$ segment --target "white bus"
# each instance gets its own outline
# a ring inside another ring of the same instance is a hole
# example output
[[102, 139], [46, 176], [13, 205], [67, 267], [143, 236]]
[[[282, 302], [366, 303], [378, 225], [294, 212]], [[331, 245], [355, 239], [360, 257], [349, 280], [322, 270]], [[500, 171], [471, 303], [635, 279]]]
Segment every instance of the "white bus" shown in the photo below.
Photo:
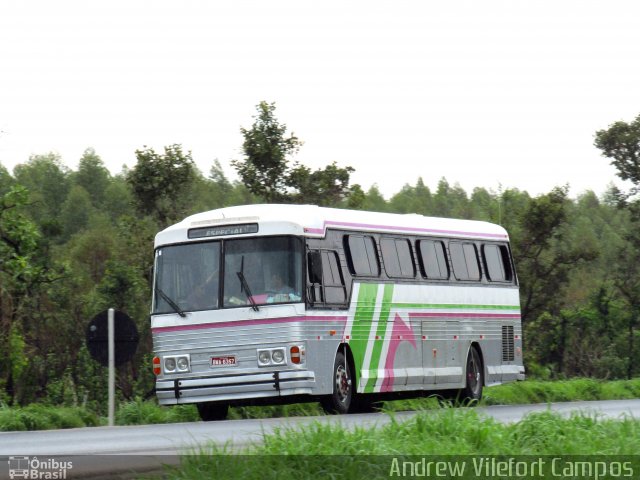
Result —
[[524, 379], [518, 286], [507, 233], [502, 227], [485, 222], [324, 208], [310, 205], [250, 205], [225, 208], [196, 214], [158, 233], [155, 240], [155, 272], [151, 318], [157, 398], [162, 405], [196, 403], [202, 420], [225, 419], [229, 405], [261, 404], [319, 400], [327, 411], [341, 413], [367, 410], [377, 400], [436, 391], [455, 392], [464, 399], [481, 399], [483, 386]]

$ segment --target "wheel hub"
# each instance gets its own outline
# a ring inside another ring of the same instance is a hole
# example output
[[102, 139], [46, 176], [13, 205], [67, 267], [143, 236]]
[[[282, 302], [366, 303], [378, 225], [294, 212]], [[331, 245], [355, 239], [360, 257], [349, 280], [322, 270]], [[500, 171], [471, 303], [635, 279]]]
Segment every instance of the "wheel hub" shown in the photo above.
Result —
[[348, 378], [348, 373], [344, 365], [339, 365], [336, 371], [336, 389], [342, 403], [345, 401], [349, 394], [351, 386], [351, 381], [349, 377]]

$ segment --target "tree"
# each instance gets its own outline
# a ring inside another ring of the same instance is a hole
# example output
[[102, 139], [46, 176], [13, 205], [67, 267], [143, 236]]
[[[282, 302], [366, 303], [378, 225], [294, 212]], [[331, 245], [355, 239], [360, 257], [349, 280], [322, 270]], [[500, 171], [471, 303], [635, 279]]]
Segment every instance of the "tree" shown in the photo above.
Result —
[[470, 200], [471, 218], [478, 220], [483, 220], [491, 222], [499, 222], [500, 211], [500, 200], [490, 193], [485, 188], [477, 187], [472, 192]]
[[347, 208], [352, 209], [359, 210], [363, 209], [363, 207], [366, 197], [366, 195], [362, 188], [359, 184], [355, 184], [350, 187], [349, 191], [349, 195], [347, 201]]
[[214, 163], [210, 169], [209, 175], [209, 179], [212, 181], [216, 188], [216, 191], [224, 198], [231, 194], [233, 187], [227, 178], [218, 159], [214, 159]]
[[26, 209], [41, 229], [43, 234], [50, 238], [60, 235], [62, 231], [59, 224], [59, 214], [68, 194], [70, 186], [68, 169], [63, 166], [58, 155], [51, 153], [44, 155], [32, 155], [27, 163], [18, 165], [14, 169], [14, 176], [17, 183], [27, 188], [29, 192], [30, 201]]
[[401, 191], [396, 194], [390, 199], [389, 204], [392, 211], [398, 213], [416, 213], [424, 215], [431, 215], [432, 209], [432, 196], [430, 190], [424, 183], [421, 177], [417, 180], [415, 188], [407, 184], [402, 187]]
[[469, 218], [468, 209], [468, 198], [466, 192], [458, 183], [451, 187], [447, 180], [443, 177], [438, 183], [436, 192], [433, 196], [434, 214], [442, 217], [465, 218]]
[[288, 136], [286, 125], [279, 123], [275, 116], [275, 103], [269, 104], [263, 101], [257, 105], [258, 114], [254, 116], [255, 122], [250, 129], [240, 128], [244, 138], [243, 147], [245, 160], [232, 160], [232, 164], [237, 171], [242, 181], [251, 193], [260, 197], [266, 202], [301, 203], [311, 203], [328, 206], [338, 206], [354, 191], [349, 185], [350, 175], [355, 170], [348, 166], [344, 168], [338, 167], [335, 162], [325, 167], [314, 171], [297, 162], [291, 167], [289, 157], [298, 151], [302, 143], [293, 133]]
[[74, 178], [76, 185], [83, 187], [86, 192], [90, 195], [94, 206], [101, 205], [104, 201], [106, 191], [110, 183], [110, 174], [100, 157], [96, 153], [94, 149], [88, 147], [84, 152], [79, 162], [79, 166]]
[[80, 185], [74, 185], [71, 189], [65, 202], [63, 203], [61, 211], [61, 224], [65, 240], [67, 240], [74, 234], [87, 227], [89, 223], [90, 217], [94, 211], [91, 197], [87, 191]]
[[338, 206], [351, 192], [349, 185], [350, 174], [355, 170], [351, 167], [341, 168], [334, 162], [322, 169], [318, 169], [314, 171], [305, 166], [298, 164], [288, 173], [286, 182], [288, 186], [294, 188], [298, 192], [291, 195], [292, 200], [297, 203], [306, 203], [327, 206]]
[[569, 201], [567, 197], [568, 187], [556, 187], [551, 192], [531, 200], [521, 216], [521, 231], [513, 243], [514, 254], [519, 271], [521, 287], [522, 319], [523, 323], [536, 318], [546, 310], [554, 314], [559, 312], [563, 289], [566, 285], [569, 273], [579, 262], [596, 258], [598, 253], [591, 244], [570, 237], [567, 229], [568, 207]]
[[15, 182], [14, 180], [8, 172], [6, 168], [0, 163], [0, 195], [4, 195]]
[[262, 101], [257, 106], [258, 114], [254, 116], [255, 122], [250, 129], [241, 128], [241, 132], [244, 138], [243, 149], [245, 160], [232, 160], [231, 164], [235, 167], [243, 182], [252, 193], [261, 197], [268, 202], [279, 202], [287, 199], [286, 186], [287, 188], [288, 156], [298, 151], [302, 143], [294, 134], [286, 135], [287, 128], [285, 124], [280, 124], [275, 116], [275, 104]]
[[134, 215], [134, 200], [130, 186], [127, 182], [124, 175], [118, 175], [112, 178], [104, 192], [104, 199], [103, 203], [100, 207], [102, 211], [108, 214], [111, 219], [115, 221], [123, 215]]
[[197, 171], [190, 152], [183, 153], [181, 145], [175, 144], [164, 147], [164, 154], [156, 153], [151, 147], [136, 151], [137, 163], [133, 169], [129, 171], [126, 178], [133, 192], [138, 210], [143, 214], [154, 216], [163, 227], [184, 216], [189, 203], [188, 189], [195, 176]]
[[627, 198], [621, 198], [620, 192], [615, 192], [610, 188], [610, 197], [617, 197], [617, 205], [629, 212], [631, 219], [630, 228], [623, 232], [624, 243], [619, 252], [619, 259], [616, 263], [614, 282], [618, 290], [629, 308], [627, 329], [628, 363], [627, 375], [630, 379], [633, 372], [635, 346], [635, 330], [640, 323], [640, 257], [638, 253], [640, 248], [640, 199], [628, 204], [626, 200], [640, 190], [640, 114], [630, 123], [619, 121], [612, 124], [608, 129], [596, 131], [594, 145], [602, 151], [602, 155], [612, 159], [611, 163], [618, 170], [617, 174], [621, 179], [631, 181], [634, 186]]
[[48, 259], [42, 249], [41, 237], [36, 225], [22, 212], [29, 202], [28, 192], [23, 186], [14, 186], [5, 194], [0, 197], [0, 385], [4, 385], [7, 394], [12, 402], [16, 396], [16, 391], [22, 388], [21, 378], [28, 365], [27, 346], [25, 340], [25, 331], [29, 331], [29, 321], [36, 310], [34, 301], [41, 286], [54, 280], [48, 266]]
[[596, 131], [594, 145], [602, 151], [602, 155], [612, 159], [611, 164], [615, 166], [618, 170], [617, 175], [624, 180], [629, 180], [637, 186], [640, 185], [640, 114], [634, 121], [630, 123], [619, 121], [612, 124], [608, 129]]
[[638, 368], [634, 359], [636, 355], [636, 330], [640, 325], [640, 236], [637, 232], [640, 228], [640, 218], [633, 218], [628, 231], [623, 232], [624, 244], [618, 252], [619, 256], [614, 272], [614, 283], [624, 300], [627, 307], [627, 326], [627, 342], [626, 349], [628, 357], [627, 368], [627, 378], [631, 379]]
[[378, 184], [373, 184], [369, 189], [366, 194], [363, 200], [362, 205], [362, 209], [368, 211], [384, 212], [388, 211], [388, 205], [377, 185]]

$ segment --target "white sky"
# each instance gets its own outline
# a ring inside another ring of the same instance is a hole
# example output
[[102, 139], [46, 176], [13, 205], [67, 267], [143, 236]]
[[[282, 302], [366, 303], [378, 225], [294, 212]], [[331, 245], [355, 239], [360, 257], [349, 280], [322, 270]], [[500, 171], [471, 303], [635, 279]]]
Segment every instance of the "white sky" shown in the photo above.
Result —
[[277, 102], [276, 117], [305, 142], [296, 159], [314, 168], [334, 161], [357, 168], [351, 180], [366, 189], [375, 182], [387, 198], [420, 177], [433, 189], [442, 176], [471, 192], [473, 187], [514, 187], [538, 194], [569, 182], [572, 196], [590, 188], [600, 195], [615, 178], [615, 170], [593, 145], [593, 133], [618, 120], [632, 121], [640, 112], [640, 1], [567, 1], [563, 0], [342, 2], [330, 1], [136, 1], [132, 0], [30, 1], [0, 0], [0, 163], [10, 170], [33, 155], [56, 151], [68, 166], [75, 169], [84, 149], [93, 146], [113, 173], [135, 164], [134, 151], [146, 144], [160, 150], [165, 144], [182, 143], [205, 174], [217, 157], [231, 178], [236, 178], [228, 160], [241, 157], [241, 126], [250, 127], [259, 101]]

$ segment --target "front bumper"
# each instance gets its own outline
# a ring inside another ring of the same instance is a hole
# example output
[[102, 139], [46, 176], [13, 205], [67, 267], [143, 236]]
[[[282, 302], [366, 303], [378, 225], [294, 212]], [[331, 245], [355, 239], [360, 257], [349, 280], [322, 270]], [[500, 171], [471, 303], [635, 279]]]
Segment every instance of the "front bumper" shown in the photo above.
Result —
[[315, 375], [313, 371], [297, 370], [241, 375], [228, 375], [216, 377], [192, 378], [186, 379], [160, 380], [156, 381], [156, 393], [160, 405], [169, 405], [221, 401], [228, 401], [296, 395], [313, 394], [313, 388], [315, 384]]

